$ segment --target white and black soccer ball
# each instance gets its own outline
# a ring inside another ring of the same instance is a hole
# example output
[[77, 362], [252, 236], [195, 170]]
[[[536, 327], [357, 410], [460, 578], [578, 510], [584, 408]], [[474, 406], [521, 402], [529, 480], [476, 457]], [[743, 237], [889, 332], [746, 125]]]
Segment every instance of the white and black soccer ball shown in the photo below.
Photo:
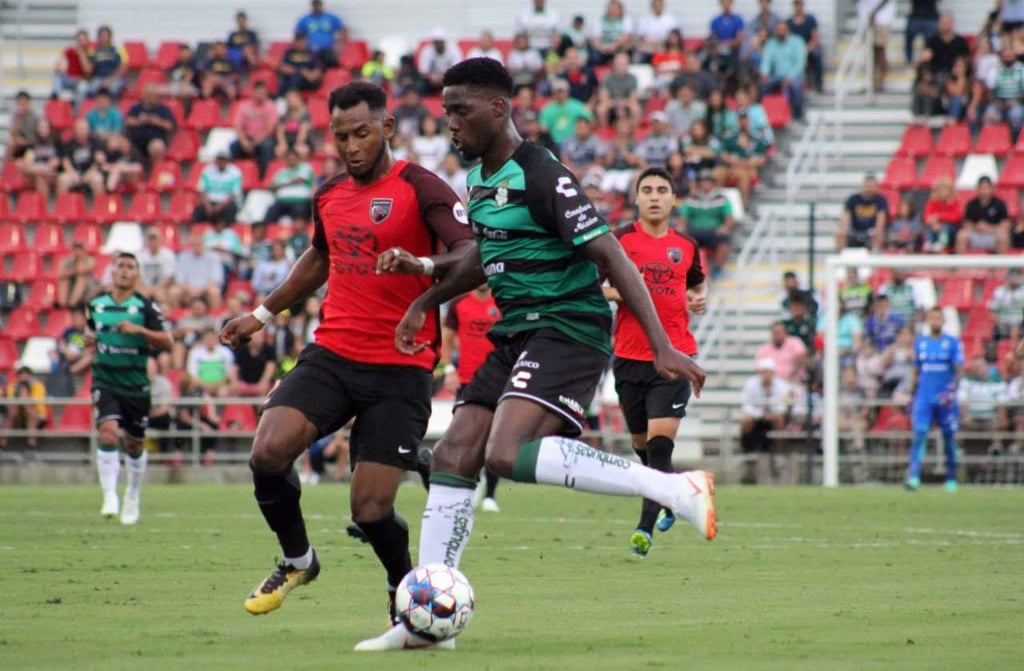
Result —
[[465, 575], [458, 570], [441, 563], [435, 563], [415, 568], [403, 578], [396, 590], [396, 609], [401, 622], [411, 632], [426, 639], [437, 642], [453, 638], [463, 631], [473, 614], [474, 604], [473, 590]]

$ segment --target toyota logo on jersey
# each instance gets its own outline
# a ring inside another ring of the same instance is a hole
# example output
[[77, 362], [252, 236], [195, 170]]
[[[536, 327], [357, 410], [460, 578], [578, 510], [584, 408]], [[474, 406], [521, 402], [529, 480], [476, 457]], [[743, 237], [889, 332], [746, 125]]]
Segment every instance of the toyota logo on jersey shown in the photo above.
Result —
[[390, 198], [375, 198], [371, 200], [369, 215], [372, 221], [376, 224], [381, 224], [390, 214], [394, 200]]

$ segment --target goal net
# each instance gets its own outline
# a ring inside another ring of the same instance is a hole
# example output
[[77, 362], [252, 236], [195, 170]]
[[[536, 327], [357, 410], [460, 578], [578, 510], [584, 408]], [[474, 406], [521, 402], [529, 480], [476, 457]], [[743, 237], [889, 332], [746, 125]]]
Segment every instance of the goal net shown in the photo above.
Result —
[[[1022, 289], [1014, 289], [1013, 271], [1024, 269], [1024, 255], [985, 256], [874, 255], [853, 251], [827, 258], [825, 276], [825, 319], [823, 331], [822, 483], [826, 486], [871, 482], [901, 482], [912, 434], [909, 410], [914, 339], [924, 332], [924, 312], [937, 305], [943, 309], [944, 330], [962, 341], [966, 363], [959, 392], [960, 430], [957, 435], [961, 481], [969, 483], [1021, 483], [1024, 476], [1024, 379], [1021, 367], [1013, 360], [1012, 351], [1020, 335]], [[945, 473], [941, 438], [934, 428], [929, 435], [922, 477], [941, 479]]]

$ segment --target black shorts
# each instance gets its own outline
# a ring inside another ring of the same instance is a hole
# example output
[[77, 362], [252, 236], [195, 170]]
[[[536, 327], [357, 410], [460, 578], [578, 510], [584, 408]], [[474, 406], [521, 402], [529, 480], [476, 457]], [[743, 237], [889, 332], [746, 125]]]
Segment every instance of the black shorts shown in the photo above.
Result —
[[358, 363], [344, 358], [319, 345], [309, 344], [303, 350], [296, 365], [269, 394], [263, 410], [278, 406], [295, 408], [303, 413], [314, 425], [320, 438], [334, 433], [355, 418], [350, 437], [350, 462], [353, 468], [360, 461], [384, 464], [408, 470], [416, 470], [419, 444], [426, 431], [431, 412], [431, 372], [415, 366]]
[[103, 388], [93, 388], [92, 395], [95, 423], [97, 427], [102, 423], [112, 419], [116, 419], [120, 427], [125, 433], [136, 441], [142, 441], [145, 437], [145, 431], [148, 426], [151, 401], [150, 396], [140, 397], [133, 397], [121, 395], [112, 390]]
[[700, 249], [713, 250], [717, 249], [721, 245], [728, 244], [730, 239], [728, 235], [722, 234], [715, 231], [694, 231], [687, 234], [697, 242]]
[[495, 347], [467, 385], [462, 388], [461, 397], [456, 406], [467, 403], [482, 405], [494, 409], [503, 399], [511, 397], [529, 399], [565, 419], [564, 436], [577, 436], [584, 430], [586, 409], [594, 398], [596, 388], [607, 365], [608, 357], [600, 351], [573, 340], [556, 329], [544, 328], [495, 338]]
[[686, 414], [686, 406], [691, 394], [691, 385], [687, 379], [672, 381], [659, 376], [652, 362], [617, 358], [613, 362], [613, 371], [615, 378], [615, 388], [627, 427], [631, 434], [646, 434], [648, 429], [648, 420], [662, 418], [683, 418]]

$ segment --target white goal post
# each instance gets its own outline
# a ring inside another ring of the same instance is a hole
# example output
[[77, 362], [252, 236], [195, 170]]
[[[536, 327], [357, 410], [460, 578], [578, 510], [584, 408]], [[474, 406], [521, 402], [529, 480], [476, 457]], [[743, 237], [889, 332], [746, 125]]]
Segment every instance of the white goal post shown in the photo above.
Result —
[[823, 456], [822, 484], [827, 487], [835, 487], [839, 485], [838, 403], [840, 379], [838, 344], [834, 335], [837, 331], [839, 312], [838, 292], [840, 282], [845, 279], [848, 268], [897, 268], [903, 270], [943, 270], [1024, 268], [1024, 256], [1006, 255], [977, 256], [931, 255], [840, 254], [829, 257], [826, 261], [825, 282], [825, 338], [823, 380], [822, 448]]

